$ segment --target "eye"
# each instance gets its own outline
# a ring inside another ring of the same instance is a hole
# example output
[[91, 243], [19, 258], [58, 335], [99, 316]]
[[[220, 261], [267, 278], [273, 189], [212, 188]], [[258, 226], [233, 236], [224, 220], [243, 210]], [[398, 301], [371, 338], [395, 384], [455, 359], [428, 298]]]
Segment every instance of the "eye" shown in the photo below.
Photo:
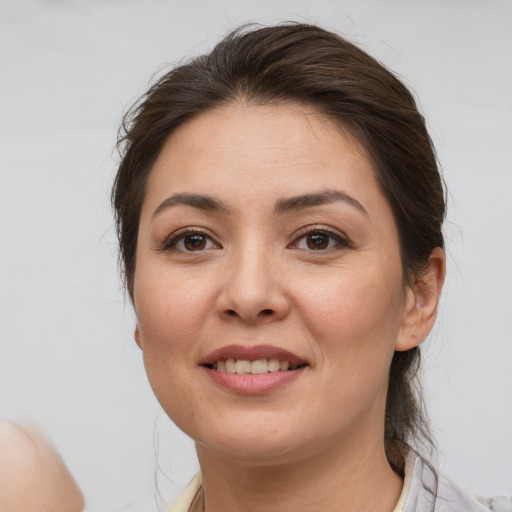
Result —
[[219, 248], [219, 245], [214, 242], [211, 237], [202, 231], [190, 230], [182, 231], [172, 236], [165, 241], [162, 248], [165, 250], [174, 250], [182, 252], [199, 252], [214, 248]]
[[324, 229], [314, 229], [307, 232], [298, 237], [291, 245], [295, 248], [310, 251], [323, 251], [343, 247], [349, 247], [350, 244], [346, 238], [339, 233]]

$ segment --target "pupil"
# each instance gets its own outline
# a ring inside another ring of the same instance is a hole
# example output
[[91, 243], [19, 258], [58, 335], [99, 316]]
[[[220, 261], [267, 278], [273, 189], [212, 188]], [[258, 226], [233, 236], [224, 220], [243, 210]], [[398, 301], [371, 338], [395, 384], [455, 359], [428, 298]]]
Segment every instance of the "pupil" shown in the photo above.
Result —
[[192, 251], [197, 250], [203, 249], [205, 247], [206, 241], [204, 236], [199, 234], [197, 235], [193, 235], [186, 237], [185, 241], [185, 245], [187, 249]]
[[307, 241], [308, 247], [311, 249], [323, 249], [327, 248], [329, 241], [328, 237], [326, 235], [322, 234], [314, 234], [308, 236]]

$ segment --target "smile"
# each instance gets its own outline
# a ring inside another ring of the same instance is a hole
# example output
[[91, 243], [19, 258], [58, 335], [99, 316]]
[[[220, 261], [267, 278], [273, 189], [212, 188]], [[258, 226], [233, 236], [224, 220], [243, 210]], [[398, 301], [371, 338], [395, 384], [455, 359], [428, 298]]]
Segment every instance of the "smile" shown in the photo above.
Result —
[[212, 381], [222, 388], [238, 394], [249, 395], [264, 395], [291, 383], [300, 377], [310, 367], [310, 363], [303, 358], [283, 348], [269, 345], [229, 345], [214, 351], [200, 361], [200, 365]]
[[286, 360], [280, 360], [276, 358], [272, 358], [268, 359], [264, 358], [252, 361], [245, 359], [236, 359], [230, 358], [224, 361], [220, 360], [213, 364], [206, 366], [217, 371], [235, 374], [245, 374], [262, 375], [262, 374], [279, 372], [296, 370], [296, 369], [305, 365], [292, 364]]

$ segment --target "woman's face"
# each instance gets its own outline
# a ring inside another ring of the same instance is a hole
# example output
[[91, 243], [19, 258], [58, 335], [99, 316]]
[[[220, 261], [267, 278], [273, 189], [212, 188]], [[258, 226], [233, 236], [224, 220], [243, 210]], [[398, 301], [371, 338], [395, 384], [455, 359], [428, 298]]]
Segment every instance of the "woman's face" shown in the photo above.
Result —
[[136, 334], [152, 388], [169, 417], [207, 452], [248, 461], [291, 460], [345, 443], [382, 441], [388, 372], [393, 352], [403, 336], [404, 319], [413, 297], [404, 283], [397, 230], [390, 206], [379, 189], [370, 162], [356, 140], [310, 109], [297, 105], [265, 106], [231, 105], [207, 112], [182, 125], [168, 138], [150, 174], [141, 215], [134, 286], [134, 301], [138, 324]]

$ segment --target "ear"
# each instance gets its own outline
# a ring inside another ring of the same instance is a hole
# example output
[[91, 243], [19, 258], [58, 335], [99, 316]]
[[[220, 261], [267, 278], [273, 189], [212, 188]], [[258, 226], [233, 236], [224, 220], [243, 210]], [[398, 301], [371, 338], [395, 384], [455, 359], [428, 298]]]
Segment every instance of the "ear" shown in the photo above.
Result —
[[142, 351], [143, 348], [143, 344], [142, 337], [139, 326], [137, 323], [135, 326], [134, 334], [134, 338], [137, 344]]
[[432, 328], [436, 318], [439, 300], [445, 276], [446, 260], [444, 250], [437, 246], [431, 253], [426, 271], [416, 278], [415, 282], [406, 286], [404, 312], [399, 332], [395, 345], [395, 351], [406, 351], [420, 344], [426, 337]]

